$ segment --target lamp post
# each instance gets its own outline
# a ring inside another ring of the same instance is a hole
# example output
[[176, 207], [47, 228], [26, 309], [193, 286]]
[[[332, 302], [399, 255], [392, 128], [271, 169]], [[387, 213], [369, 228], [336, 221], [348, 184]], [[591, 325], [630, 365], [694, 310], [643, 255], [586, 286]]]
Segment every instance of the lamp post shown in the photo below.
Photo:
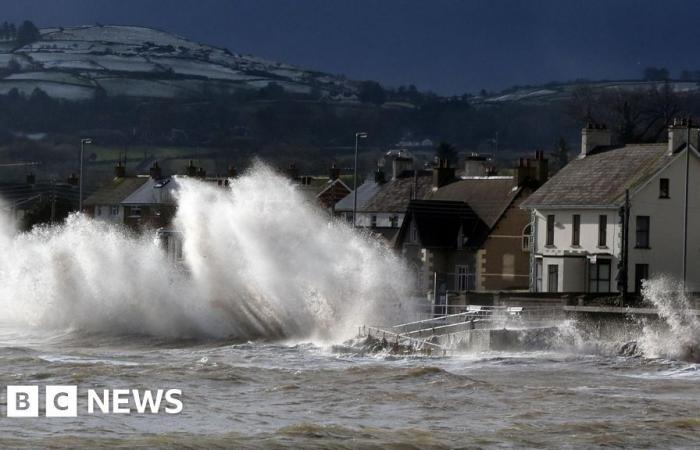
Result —
[[356, 226], [357, 206], [357, 182], [358, 160], [358, 145], [359, 139], [366, 139], [368, 135], [366, 132], [355, 132], [355, 142], [354, 165], [354, 173], [353, 180], [354, 186], [353, 193], [354, 191], [353, 210], [353, 228], [357, 227]]
[[84, 151], [84, 146], [87, 144], [92, 144], [92, 139], [88, 138], [81, 139], [80, 154], [80, 163], [79, 186], [79, 212], [82, 212], [83, 208], [83, 177], [84, 179], [83, 173]]

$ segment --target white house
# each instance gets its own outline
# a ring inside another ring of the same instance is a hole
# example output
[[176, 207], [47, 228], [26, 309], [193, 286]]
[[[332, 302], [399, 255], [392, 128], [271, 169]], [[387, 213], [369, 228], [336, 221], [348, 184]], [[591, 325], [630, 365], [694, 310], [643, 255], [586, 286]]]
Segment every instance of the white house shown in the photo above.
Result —
[[697, 150], [699, 129], [676, 121], [669, 129], [669, 141], [664, 144], [636, 144], [620, 146], [611, 145], [610, 132], [603, 126], [590, 124], [582, 130], [582, 143], [580, 156], [561, 170], [522, 204], [531, 211], [531, 290], [539, 292], [639, 292], [642, 280], [657, 274], [668, 274], [685, 281], [689, 290], [700, 291], [700, 155]]

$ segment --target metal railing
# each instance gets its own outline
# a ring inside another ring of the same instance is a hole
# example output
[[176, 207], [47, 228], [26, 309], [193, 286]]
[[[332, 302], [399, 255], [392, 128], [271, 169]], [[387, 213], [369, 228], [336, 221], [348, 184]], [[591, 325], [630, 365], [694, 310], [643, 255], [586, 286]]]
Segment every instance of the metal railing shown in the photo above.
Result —
[[450, 343], [456, 335], [467, 333], [473, 330], [482, 329], [511, 328], [549, 326], [553, 323], [565, 319], [565, 313], [562, 307], [520, 307], [465, 305], [452, 306], [464, 309], [464, 311], [396, 325], [390, 327], [372, 326], [361, 326], [358, 335], [380, 337], [384, 340], [388, 336], [398, 343], [403, 340], [421, 349], [428, 348], [432, 351], [439, 350], [445, 354], [451, 347], [433, 342], [436, 338], [447, 338]]

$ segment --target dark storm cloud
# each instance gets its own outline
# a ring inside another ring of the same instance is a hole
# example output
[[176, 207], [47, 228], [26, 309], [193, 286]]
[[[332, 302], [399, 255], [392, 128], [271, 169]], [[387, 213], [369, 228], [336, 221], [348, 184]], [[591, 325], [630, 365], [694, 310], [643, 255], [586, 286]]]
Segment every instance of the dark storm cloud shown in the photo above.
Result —
[[175, 32], [196, 40], [271, 59], [349, 76], [358, 79], [375, 79], [391, 85], [413, 84], [445, 94], [471, 92], [481, 89], [498, 89], [513, 85], [582, 78], [635, 78], [648, 65], [667, 66], [674, 76], [682, 69], [700, 69], [695, 50], [700, 36], [697, 24], [700, 2], [675, 0], [587, 0], [499, 0], [481, 1], [413, 0], [12, 0], [2, 0], [1, 19], [16, 21], [28, 18], [43, 26], [102, 23], [144, 25]]

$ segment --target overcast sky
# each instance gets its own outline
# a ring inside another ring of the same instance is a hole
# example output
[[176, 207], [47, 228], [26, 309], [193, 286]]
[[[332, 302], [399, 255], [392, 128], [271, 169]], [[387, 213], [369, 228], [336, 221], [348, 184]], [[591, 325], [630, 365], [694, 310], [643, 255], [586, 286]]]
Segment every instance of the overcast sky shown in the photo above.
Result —
[[344, 75], [356, 79], [373, 79], [388, 85], [415, 84], [421, 89], [450, 94], [502, 89], [515, 84], [533, 84], [580, 78], [635, 78], [649, 65], [666, 66], [674, 77], [683, 69], [699, 69], [698, 48], [700, 41], [700, 1], [680, 0], [361, 0], [0, 0], [0, 20], [20, 21], [26, 18], [41, 26], [65, 26], [97, 23], [143, 25], [174, 32], [194, 40], [301, 66]]

